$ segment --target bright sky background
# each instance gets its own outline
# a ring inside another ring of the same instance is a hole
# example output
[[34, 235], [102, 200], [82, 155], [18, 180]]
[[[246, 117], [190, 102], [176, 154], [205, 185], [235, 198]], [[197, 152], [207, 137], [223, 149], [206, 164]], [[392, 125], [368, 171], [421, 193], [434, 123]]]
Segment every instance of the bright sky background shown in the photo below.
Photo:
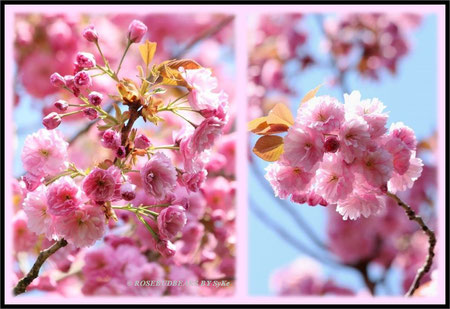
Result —
[[[437, 63], [436, 59], [437, 51], [437, 19], [435, 15], [428, 15], [423, 18], [421, 25], [410, 33], [411, 50], [399, 63], [397, 76], [382, 74], [379, 82], [362, 80], [357, 74], [350, 74], [347, 83], [351, 90], [359, 90], [364, 98], [378, 97], [387, 106], [386, 110], [391, 111], [388, 126], [393, 122], [401, 121], [414, 129], [418, 140], [432, 134], [436, 128], [437, 114]], [[265, 225], [249, 210], [249, 291], [251, 295], [262, 295], [273, 294], [269, 287], [269, 278], [274, 270], [289, 264], [304, 254], [291, 246]], [[285, 213], [275, 201], [272, 192], [265, 191], [249, 168], [250, 173], [249, 178], [249, 204], [252, 198], [262, 209], [287, 230], [292, 232], [304, 243], [320, 252], [295, 224], [290, 216]], [[292, 208], [296, 210], [324, 241], [325, 240], [326, 214], [327, 210], [323, 207], [311, 207], [295, 204], [291, 204]], [[346, 287], [360, 289], [364, 284], [360, 275], [356, 272], [347, 268], [339, 268], [323, 265], [324, 276], [332, 278]], [[293, 86], [297, 85], [303, 93], [326, 81], [330, 75], [330, 71], [322, 68], [316, 68], [305, 71], [292, 82]], [[313, 51], [314, 56], [325, 60], [329, 57], [319, 50], [320, 43], [323, 37], [314, 16], [308, 16], [302, 23], [302, 28], [308, 31], [308, 48]], [[389, 273], [388, 282], [390, 293], [398, 294], [401, 275], [399, 271], [395, 270]], [[342, 102], [343, 98], [340, 88], [333, 89], [325, 86], [320, 89], [319, 94], [327, 94], [337, 97]], [[252, 159], [256, 161], [262, 174], [267, 163], [253, 155]], [[294, 114], [302, 95], [292, 100]], [[254, 135], [252, 139], [252, 146], [257, 139]], [[379, 293], [387, 293], [380, 289]]]

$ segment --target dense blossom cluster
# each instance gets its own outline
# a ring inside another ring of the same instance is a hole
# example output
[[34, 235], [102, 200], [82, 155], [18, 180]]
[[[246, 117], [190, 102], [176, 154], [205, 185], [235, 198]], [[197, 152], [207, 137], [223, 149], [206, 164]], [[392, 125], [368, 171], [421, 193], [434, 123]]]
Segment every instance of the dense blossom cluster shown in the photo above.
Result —
[[[400, 14], [394, 15], [370, 13], [361, 13], [357, 14], [347, 14], [342, 16], [336, 20], [328, 20], [324, 25], [325, 31], [328, 39], [327, 46], [334, 58], [340, 70], [347, 70], [354, 65], [358, 72], [363, 76], [375, 79], [379, 79], [381, 70], [386, 69], [392, 74], [396, 73], [399, 61], [408, 53], [410, 43], [406, 34], [420, 23], [421, 17], [415, 14]], [[361, 55], [354, 64], [353, 62], [355, 52]]]
[[[266, 113], [276, 102], [283, 102], [289, 105], [289, 96], [298, 95], [302, 89], [293, 89], [293, 77], [313, 68], [331, 70], [329, 78], [330, 84], [339, 85], [345, 83], [347, 73], [354, 71], [363, 77], [378, 80], [385, 69], [391, 74], [396, 74], [399, 63], [408, 53], [411, 45], [408, 34], [421, 23], [421, 15], [411, 14], [352, 13], [323, 18], [319, 15], [289, 14], [275, 14], [254, 16], [250, 23], [252, 34], [249, 38], [250, 51], [249, 58], [249, 85], [248, 93], [250, 109], [248, 118], [252, 119]], [[309, 39], [313, 32], [307, 32], [306, 25], [310, 22], [318, 24], [318, 30], [323, 32], [324, 38], [317, 47], [312, 47]]]
[[362, 100], [359, 92], [355, 91], [345, 97], [345, 104], [340, 103], [337, 99], [327, 96], [313, 97], [298, 108], [296, 121], [289, 129], [284, 139], [284, 151], [279, 160], [267, 167], [266, 177], [274, 189], [275, 195], [283, 199], [290, 197], [292, 201], [302, 204], [307, 203], [312, 206], [319, 204], [323, 206], [336, 205], [336, 210], [345, 218], [356, 219], [362, 216], [367, 217], [381, 212], [385, 205], [385, 194], [388, 190], [393, 193], [411, 188], [422, 172], [422, 160], [416, 157], [416, 140], [413, 130], [402, 123], [393, 123], [387, 131], [386, 124], [389, 116], [384, 110], [385, 106], [377, 99]]
[[350, 289], [341, 287], [332, 280], [324, 278], [320, 265], [315, 260], [304, 257], [297, 259], [289, 265], [279, 269], [274, 272], [271, 277], [271, 288], [277, 295], [286, 296], [307, 295], [311, 296], [316, 295], [330, 295], [351, 296], [355, 293]]
[[[15, 252], [29, 251], [36, 247], [44, 249], [63, 237], [70, 244], [57, 252], [60, 256], [54, 259], [60, 271], [67, 272], [75, 260], [84, 259], [82, 271], [85, 277], [82, 292], [86, 294], [108, 295], [139, 294], [163, 295], [196, 294], [203, 295], [229, 293], [231, 289], [188, 288], [184, 290], [178, 287], [154, 289], [126, 287], [127, 280], [135, 281], [171, 278], [175, 280], [192, 280], [229, 278], [234, 281], [234, 171], [235, 135], [230, 133], [228, 95], [218, 87], [218, 80], [209, 69], [202, 67], [194, 60], [167, 61], [149, 71], [150, 77], [144, 75], [141, 67], [138, 82], [118, 76], [122, 62], [128, 50], [127, 46], [117, 70], [112, 69], [112, 62], [101, 52], [102, 32], [91, 24], [82, 33], [83, 39], [98, 48], [99, 53], [74, 52], [74, 67], [72, 75], [49, 74], [52, 87], [69, 94], [54, 102], [54, 111], [46, 115], [42, 121], [44, 128], [26, 137], [21, 156], [26, 173], [14, 187], [17, 200], [17, 213], [14, 219]], [[59, 129], [65, 118], [81, 114], [85, 119], [99, 122], [87, 134], [92, 143], [80, 145], [67, 143]], [[147, 35], [148, 27], [139, 20], [132, 20], [128, 28], [127, 45], [138, 44]], [[64, 293], [63, 284], [52, 281], [48, 275], [44, 274], [28, 288]], [[106, 76], [117, 86], [102, 87], [95, 81]], [[148, 128], [132, 128], [138, 117], [153, 125]], [[139, 46], [141, 54], [151, 54], [152, 43], [148, 41]], [[92, 246], [105, 235], [105, 244], [98, 249], [90, 249], [85, 253], [84, 248]], [[115, 116], [103, 108], [105, 101], [114, 104]], [[141, 55], [148, 69], [151, 60]], [[89, 149], [95, 150], [90, 158]], [[60, 282], [71, 281], [63, 277]], [[188, 90], [180, 93], [181, 87]], [[125, 232], [126, 236], [116, 236]]]

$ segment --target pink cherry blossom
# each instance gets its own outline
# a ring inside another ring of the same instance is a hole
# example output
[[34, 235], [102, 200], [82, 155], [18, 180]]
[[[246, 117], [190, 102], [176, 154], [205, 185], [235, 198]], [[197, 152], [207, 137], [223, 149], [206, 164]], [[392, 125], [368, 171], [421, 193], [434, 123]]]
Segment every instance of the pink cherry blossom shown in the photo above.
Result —
[[165, 271], [159, 264], [154, 262], [145, 263], [145, 264], [141, 266], [132, 265], [129, 269], [127, 273], [127, 279], [131, 281], [134, 285], [137, 282], [153, 282], [155, 286], [132, 286], [131, 291], [132, 295], [151, 296], [161, 296], [167, 288], [163, 285], [156, 286], [156, 281], [160, 282], [165, 279]]
[[372, 99], [361, 100], [361, 95], [359, 91], [353, 91], [350, 95], [344, 94], [345, 103], [345, 107], [346, 113], [357, 115], [363, 118], [368, 125], [369, 129], [368, 130], [371, 138], [376, 138], [382, 136], [386, 131], [386, 125], [388, 117], [388, 114], [383, 112], [385, 108], [384, 104], [377, 99], [376, 98]]
[[127, 201], [132, 201], [136, 196], [136, 185], [129, 183], [125, 183], [121, 185], [120, 189], [120, 193], [122, 198]]
[[409, 167], [411, 154], [411, 150], [398, 138], [390, 134], [385, 138], [384, 148], [392, 155], [393, 159], [393, 167], [396, 173], [403, 175], [407, 171]]
[[412, 129], [405, 125], [401, 122], [396, 122], [398, 123], [394, 123], [390, 126], [389, 133], [395, 137], [399, 138], [410, 150], [414, 151], [416, 150], [417, 142], [414, 132]]
[[138, 134], [134, 140], [135, 148], [140, 149], [146, 149], [151, 146], [151, 142], [145, 134]]
[[392, 176], [389, 180], [387, 186], [388, 184], [388, 190], [394, 194], [399, 191], [403, 191], [412, 187], [415, 181], [421, 176], [423, 168], [423, 164], [421, 159], [416, 157], [415, 151], [413, 152], [410, 158], [408, 170], [402, 175], [396, 172], [394, 172]]
[[71, 214], [66, 216], [59, 216], [55, 218], [55, 231], [73, 245], [78, 248], [92, 246], [96, 241], [102, 237], [105, 231], [105, 216], [101, 208], [93, 205], [86, 204], [78, 208]]
[[49, 239], [51, 239], [53, 235], [54, 231], [53, 224], [53, 216], [48, 213], [48, 209], [46, 192], [46, 188], [43, 184], [34, 191], [28, 193], [24, 200], [23, 205], [23, 209], [26, 214], [28, 218], [28, 226], [30, 230], [38, 235], [43, 234]]
[[187, 70], [181, 70], [181, 74], [191, 89], [188, 97], [191, 107], [196, 110], [202, 111], [202, 114], [206, 117], [219, 116], [220, 120], [225, 120], [226, 111], [228, 102], [228, 96], [223, 91], [217, 92], [213, 92], [218, 86], [217, 78], [212, 76], [211, 70], [206, 68], [199, 68], [201, 69]]
[[381, 148], [373, 152], [364, 152], [361, 157], [358, 165], [359, 171], [365, 178], [368, 183], [373, 186], [378, 188], [379, 187], [386, 184], [391, 176], [392, 175], [393, 167], [392, 157], [389, 152]]
[[120, 147], [121, 141], [120, 134], [112, 129], [107, 129], [103, 134], [101, 139], [101, 143], [103, 147], [115, 150]]
[[332, 133], [339, 130], [340, 126], [344, 119], [344, 106], [336, 99], [329, 96], [319, 96], [311, 99], [301, 105], [298, 111], [297, 121], [302, 124], [312, 129], [314, 129], [323, 133]]
[[52, 112], [43, 118], [43, 124], [46, 128], [48, 130], [52, 130], [56, 128], [60, 125], [62, 120], [60, 115], [59, 114], [55, 112]]
[[107, 171], [99, 168], [94, 168], [84, 179], [82, 187], [87, 196], [94, 201], [109, 201], [113, 196], [115, 192], [116, 186], [115, 180], [111, 174]]
[[165, 240], [170, 240], [176, 236], [182, 229], [186, 223], [187, 218], [185, 213], [185, 209], [180, 206], [170, 206], [163, 209], [159, 214], [157, 219], [158, 225], [158, 230], [160, 239]]
[[129, 31], [128, 36], [129, 40], [134, 43], [139, 43], [142, 39], [148, 30], [146, 25], [140, 21], [138, 20], [133, 20], [130, 24], [128, 30]]
[[89, 93], [88, 98], [89, 102], [93, 105], [97, 106], [101, 105], [103, 99], [103, 95], [101, 93], [94, 91], [93, 91]]
[[144, 188], [147, 193], [153, 196], [157, 199], [164, 199], [169, 192], [175, 187], [176, 183], [176, 171], [170, 160], [167, 156], [160, 152], [159, 152], [154, 155], [151, 158], [144, 166], [140, 172]]
[[68, 102], [64, 100], [58, 100], [54, 102], [54, 106], [60, 111], [65, 111], [67, 110], [69, 106], [68, 107]]
[[83, 69], [89, 69], [95, 67], [96, 65], [95, 57], [91, 53], [83, 52], [78, 52], [76, 56], [76, 65]]
[[284, 164], [281, 162], [276, 162], [269, 165], [266, 169], [267, 173], [266, 172], [265, 178], [269, 181], [274, 191], [275, 195], [283, 199], [287, 198], [291, 194], [297, 194], [295, 193], [306, 191], [312, 178], [313, 174], [305, 171], [301, 168], [288, 165]]
[[208, 149], [212, 147], [216, 140], [222, 133], [222, 129], [225, 123], [216, 117], [212, 117], [204, 119], [202, 123], [196, 128], [192, 136], [189, 147], [193, 147], [195, 153], [199, 153], [206, 149]]
[[235, 191], [234, 187], [234, 183], [221, 176], [213, 178], [209, 178], [201, 189], [208, 206], [212, 209], [217, 209], [228, 210], [233, 204], [234, 193]]
[[298, 125], [290, 127], [284, 141], [284, 151], [283, 158], [293, 166], [300, 167], [306, 171], [310, 172], [317, 168], [317, 163], [321, 161], [324, 153], [323, 144], [323, 136], [316, 131], [311, 129], [304, 128]]
[[15, 252], [27, 251], [31, 249], [36, 243], [37, 239], [37, 235], [28, 228], [28, 219], [26, 214], [21, 210], [15, 214], [12, 220], [13, 239], [14, 249]]
[[24, 169], [35, 176], [40, 175], [45, 176], [50, 175], [54, 175], [66, 169], [68, 156], [67, 151], [68, 143], [63, 138], [61, 133], [56, 130], [50, 130], [42, 129], [26, 137], [21, 156]]
[[65, 175], [49, 185], [46, 193], [48, 206], [48, 213], [55, 216], [66, 216], [75, 211], [81, 205], [82, 199], [81, 190], [71, 177]]
[[343, 216], [343, 220], [347, 220], [348, 217], [352, 220], [355, 220], [361, 216], [361, 215], [367, 218], [371, 215], [375, 215], [380, 213], [384, 206], [384, 197], [379, 197], [373, 193], [369, 191], [359, 190], [356, 189], [348, 196], [343, 200], [338, 203], [336, 210], [338, 212]]
[[74, 75], [73, 82], [76, 87], [82, 89], [88, 88], [92, 86], [92, 79], [87, 72], [83, 71], [81, 71]]
[[113, 248], [109, 246], [106, 246], [100, 249], [88, 252], [85, 256], [85, 264], [82, 269], [83, 275], [87, 277], [89, 281], [90, 280], [94, 280], [98, 277], [100, 278], [109, 276], [114, 277], [118, 268], [119, 264], [115, 256], [115, 252]]
[[95, 25], [90, 25], [84, 29], [82, 33], [82, 35], [86, 40], [90, 42], [94, 42], [98, 40], [98, 35], [96, 30], [94, 26]]
[[352, 163], [355, 158], [360, 156], [369, 144], [371, 141], [367, 123], [360, 117], [355, 117], [345, 121], [342, 125], [339, 131], [340, 148], [340, 152], [347, 163]]
[[337, 155], [326, 154], [322, 163], [316, 174], [316, 181], [315, 185], [316, 193], [322, 196], [327, 201], [332, 203], [344, 199], [352, 192], [354, 176], [341, 156]]

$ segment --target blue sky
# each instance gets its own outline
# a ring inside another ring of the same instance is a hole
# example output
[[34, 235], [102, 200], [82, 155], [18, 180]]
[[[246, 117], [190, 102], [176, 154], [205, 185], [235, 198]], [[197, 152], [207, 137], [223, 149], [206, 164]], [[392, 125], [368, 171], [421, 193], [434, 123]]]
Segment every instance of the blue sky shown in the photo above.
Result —
[[[407, 56], [400, 61], [397, 75], [393, 76], [385, 72], [378, 82], [363, 80], [355, 73], [349, 74], [347, 82], [350, 90], [359, 90], [364, 98], [378, 97], [386, 106], [390, 116], [388, 126], [393, 122], [401, 121], [414, 129], [418, 139], [431, 135], [436, 128], [437, 114], [437, 32], [436, 16], [428, 15], [423, 18], [421, 25], [409, 34], [411, 49]], [[251, 295], [265, 295], [272, 294], [269, 288], [269, 278], [274, 270], [287, 265], [304, 254], [284, 241], [273, 231], [265, 226], [253, 212], [249, 210], [249, 291]], [[291, 216], [286, 214], [275, 201], [272, 193], [264, 190], [254, 173], [249, 168], [249, 204], [252, 200], [273, 219], [311, 248], [316, 248], [293, 221]], [[293, 86], [297, 85], [303, 93], [298, 97], [292, 98], [293, 112], [304, 93], [309, 90], [326, 81], [330, 74], [330, 70], [323, 68], [315, 68], [298, 75], [292, 82]], [[326, 209], [322, 207], [311, 207], [295, 204], [291, 204], [292, 209], [299, 213], [321, 239], [325, 239]], [[359, 289], [364, 285], [360, 275], [354, 271], [346, 268], [339, 268], [323, 265], [324, 277], [329, 276], [344, 286]], [[313, 51], [314, 56], [325, 61], [328, 56], [320, 51], [318, 47], [323, 38], [314, 16], [307, 16], [302, 24], [302, 28], [308, 31], [308, 48]], [[399, 270], [394, 270], [389, 273], [387, 281], [391, 293], [400, 294], [399, 286], [401, 277]], [[343, 100], [340, 88], [330, 88], [324, 85], [320, 90], [319, 94], [329, 94]], [[267, 163], [257, 157], [252, 156], [262, 174]], [[252, 144], [256, 142], [256, 136], [252, 136]], [[371, 269], [372, 273], [376, 273], [378, 269]], [[379, 293], [388, 293], [381, 289]]]

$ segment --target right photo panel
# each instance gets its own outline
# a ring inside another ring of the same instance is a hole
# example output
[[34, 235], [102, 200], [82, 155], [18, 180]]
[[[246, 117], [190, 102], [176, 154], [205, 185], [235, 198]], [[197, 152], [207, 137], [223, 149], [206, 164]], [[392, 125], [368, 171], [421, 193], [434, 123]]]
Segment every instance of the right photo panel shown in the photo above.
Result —
[[365, 298], [373, 296], [436, 296], [440, 265], [434, 256], [440, 249], [437, 245], [437, 174], [440, 167], [437, 156], [437, 138], [443, 131], [438, 131], [437, 63], [437, 15], [412, 13], [405, 8], [404, 12], [384, 12], [326, 13], [252, 14], [248, 21], [248, 61], [249, 199], [249, 295], [254, 296], [349, 296]]

